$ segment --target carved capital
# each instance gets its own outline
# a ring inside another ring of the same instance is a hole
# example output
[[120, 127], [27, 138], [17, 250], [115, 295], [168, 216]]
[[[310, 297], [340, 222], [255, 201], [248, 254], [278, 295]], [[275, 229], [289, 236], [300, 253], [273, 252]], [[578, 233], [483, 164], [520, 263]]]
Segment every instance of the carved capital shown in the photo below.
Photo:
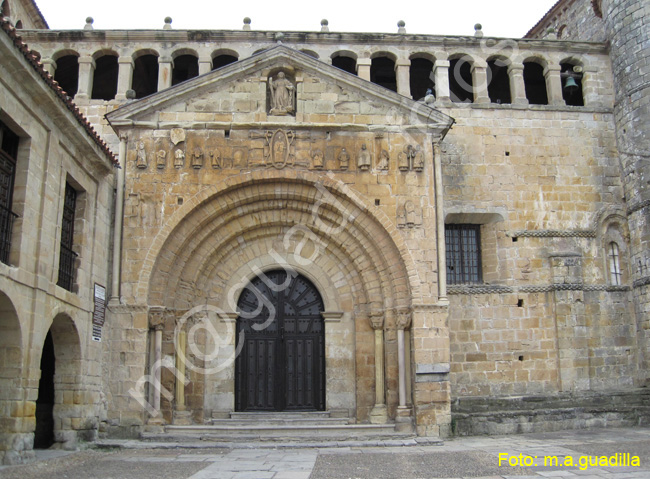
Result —
[[372, 312], [369, 316], [369, 320], [371, 327], [375, 330], [379, 330], [383, 328], [384, 320], [384, 314], [381, 312]]
[[396, 323], [397, 329], [402, 330], [408, 329], [411, 323], [412, 315], [411, 311], [408, 309], [404, 309], [402, 310], [398, 310], [397, 315], [397, 321]]
[[161, 330], [164, 328], [165, 318], [165, 308], [161, 307], [151, 307], [149, 310], [149, 328], [156, 330]]

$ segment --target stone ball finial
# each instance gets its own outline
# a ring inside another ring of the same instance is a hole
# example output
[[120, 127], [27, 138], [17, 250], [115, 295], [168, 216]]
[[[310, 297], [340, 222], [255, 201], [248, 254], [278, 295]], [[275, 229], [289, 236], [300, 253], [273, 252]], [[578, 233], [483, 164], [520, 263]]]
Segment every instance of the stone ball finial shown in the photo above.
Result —
[[87, 17], [85, 21], [86, 21], [86, 23], [84, 27], [84, 30], [92, 30], [93, 28], [94, 19], [91, 17]]
[[250, 31], [251, 29], [251, 18], [249, 17], [245, 17], [243, 20], [243, 30], [246, 31]]
[[329, 23], [327, 19], [322, 19], [321, 22], [321, 32], [329, 32], [329, 26], [328, 28]]
[[557, 40], [557, 33], [555, 28], [553, 27], [549, 27], [546, 31], [545, 39], [553, 40]]
[[483, 36], [484, 34], [482, 30], [482, 25], [479, 23], [478, 23], [474, 25], [475, 32], [474, 36], [478, 38], [484, 37]]
[[133, 89], [128, 89], [125, 93], [126, 99], [129, 100], [135, 100], [136, 98], [136, 91]]
[[406, 23], [402, 20], [399, 20], [397, 24], [398, 28], [398, 33], [406, 33], [405, 24]]
[[165, 24], [163, 28], [164, 30], [172, 29], [171, 22], [172, 24], [172, 18], [168, 16], [164, 19]]
[[275, 38], [278, 43], [282, 43], [285, 37], [284, 33], [280, 32], [278, 32], [275, 34]]

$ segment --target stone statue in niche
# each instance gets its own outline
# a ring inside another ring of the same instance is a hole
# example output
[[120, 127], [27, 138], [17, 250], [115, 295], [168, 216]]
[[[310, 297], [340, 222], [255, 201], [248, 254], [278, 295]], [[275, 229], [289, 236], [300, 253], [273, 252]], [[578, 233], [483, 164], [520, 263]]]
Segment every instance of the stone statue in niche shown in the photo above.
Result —
[[177, 145], [182, 142], [185, 141], [186, 136], [185, 135], [185, 130], [181, 128], [175, 128], [170, 131], [170, 138], [173, 144]]
[[147, 161], [145, 147], [144, 142], [139, 141], [137, 145], [136, 163], [136, 167], [140, 169], [146, 169], [148, 165], [147, 166]]
[[167, 152], [164, 150], [159, 150], [156, 154], [156, 164], [158, 169], [164, 169], [166, 165], [166, 158]]
[[200, 147], [195, 147], [192, 153], [191, 165], [193, 169], [198, 169], [202, 168], [203, 164], [203, 152]]
[[222, 159], [220, 150], [217, 149], [211, 152], [210, 153], [211, 161], [211, 165], [213, 169], [220, 169], [222, 166]]
[[321, 150], [317, 149], [312, 152], [312, 168], [315, 169], [323, 169], [324, 165], [323, 158], [323, 154]]
[[377, 164], [377, 168], [380, 170], [388, 170], [390, 161], [389, 154], [387, 151], [382, 149]]
[[184, 166], [185, 154], [184, 150], [180, 148], [179, 148], [175, 150], [174, 155], [174, 166], [177, 170], [178, 169], [182, 168]]
[[338, 157], [339, 164], [339, 168], [342, 170], [348, 170], [350, 157], [345, 148], [342, 148], [342, 149]]
[[420, 207], [410, 200], [409, 200], [404, 203], [404, 205], [398, 208], [397, 219], [398, 227], [403, 228], [411, 228], [418, 227], [422, 225], [422, 213]]
[[362, 146], [358, 156], [357, 164], [358, 168], [362, 171], [366, 171], [370, 169], [371, 165], [371, 157], [369, 152], [367, 149], [366, 144], [362, 144]]
[[424, 167], [424, 155], [419, 145], [414, 149], [413, 154], [413, 169], [418, 172], [419, 172], [423, 171]]
[[271, 97], [271, 104], [270, 115], [289, 115], [295, 113], [294, 102], [294, 97], [295, 87], [290, 80], [287, 79], [284, 72], [279, 72], [277, 75], [275, 81], [273, 78], [269, 78], [269, 86]]

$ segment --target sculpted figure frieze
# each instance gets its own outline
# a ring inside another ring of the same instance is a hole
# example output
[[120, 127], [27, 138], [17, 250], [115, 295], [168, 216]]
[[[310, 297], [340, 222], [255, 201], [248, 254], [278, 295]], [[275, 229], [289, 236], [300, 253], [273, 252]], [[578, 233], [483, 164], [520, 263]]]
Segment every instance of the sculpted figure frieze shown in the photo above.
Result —
[[211, 165], [213, 169], [221, 169], [222, 167], [222, 158], [221, 153], [219, 149], [214, 150], [210, 152], [211, 161]]
[[136, 163], [136, 167], [140, 169], [146, 169], [148, 165], [147, 162], [147, 156], [145, 148], [145, 145], [143, 141], [139, 141], [137, 145]]
[[380, 153], [379, 158], [377, 164], [377, 168], [380, 170], [388, 170], [389, 168], [390, 163], [390, 159], [388, 151], [382, 149]]
[[421, 207], [411, 200], [407, 200], [403, 205], [398, 207], [397, 220], [398, 227], [403, 228], [414, 228], [422, 225], [422, 214]]
[[312, 168], [315, 169], [323, 169], [324, 166], [323, 153], [320, 149], [317, 149], [312, 152]]
[[277, 169], [282, 169], [287, 166], [293, 166], [295, 161], [294, 146], [295, 132], [291, 131], [286, 131], [279, 129], [274, 132], [270, 131], [266, 131], [265, 138], [266, 144], [264, 149], [265, 163], [266, 167], [273, 167]]
[[338, 157], [339, 167], [342, 170], [348, 170], [349, 166], [350, 157], [348, 153], [347, 152], [346, 148], [342, 148], [342, 149]]
[[271, 99], [271, 107], [269, 113], [272, 115], [276, 115], [280, 116], [291, 115], [295, 113], [294, 101], [295, 95], [295, 86], [286, 76], [284, 72], [279, 72], [274, 80], [271, 76], [268, 81]]
[[358, 168], [362, 171], [366, 171], [370, 169], [371, 165], [371, 158], [370, 153], [367, 149], [366, 144], [363, 144], [359, 153], [357, 163]]
[[174, 155], [174, 166], [177, 170], [178, 169], [182, 168], [184, 165], [185, 157], [185, 153], [183, 149], [179, 148], [175, 150]]
[[156, 165], [158, 169], [164, 169], [166, 165], [166, 161], [167, 151], [160, 149], [156, 154]]
[[203, 152], [201, 148], [197, 146], [198, 147], [195, 147], [192, 153], [191, 165], [193, 169], [198, 169], [202, 168], [203, 164]]

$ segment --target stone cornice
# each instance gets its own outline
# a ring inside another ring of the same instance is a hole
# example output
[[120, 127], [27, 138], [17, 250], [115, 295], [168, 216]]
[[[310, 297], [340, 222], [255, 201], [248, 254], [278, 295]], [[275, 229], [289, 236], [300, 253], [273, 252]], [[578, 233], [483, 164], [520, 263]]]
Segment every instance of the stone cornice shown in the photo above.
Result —
[[[511, 39], [496, 37], [452, 36], [417, 34], [335, 32], [328, 33], [316, 32], [295, 32], [283, 32], [282, 43], [289, 44], [340, 45], [344, 44], [369, 46], [376, 45], [422, 46], [428, 49], [444, 49], [450, 47], [480, 48], [504, 41], [515, 42], [520, 49], [528, 50], [539, 49], [554, 51], [582, 53], [608, 53], [607, 43], [528, 39]], [[111, 42], [152, 42], [156, 43], [179, 42], [217, 42], [221, 43], [232, 42], [248, 42], [261, 43], [268, 42], [270, 47], [276, 44], [276, 31], [205, 30], [94, 30], [90, 31], [70, 30], [24, 30], [24, 35], [31, 43], [48, 42], [102, 43]]]

